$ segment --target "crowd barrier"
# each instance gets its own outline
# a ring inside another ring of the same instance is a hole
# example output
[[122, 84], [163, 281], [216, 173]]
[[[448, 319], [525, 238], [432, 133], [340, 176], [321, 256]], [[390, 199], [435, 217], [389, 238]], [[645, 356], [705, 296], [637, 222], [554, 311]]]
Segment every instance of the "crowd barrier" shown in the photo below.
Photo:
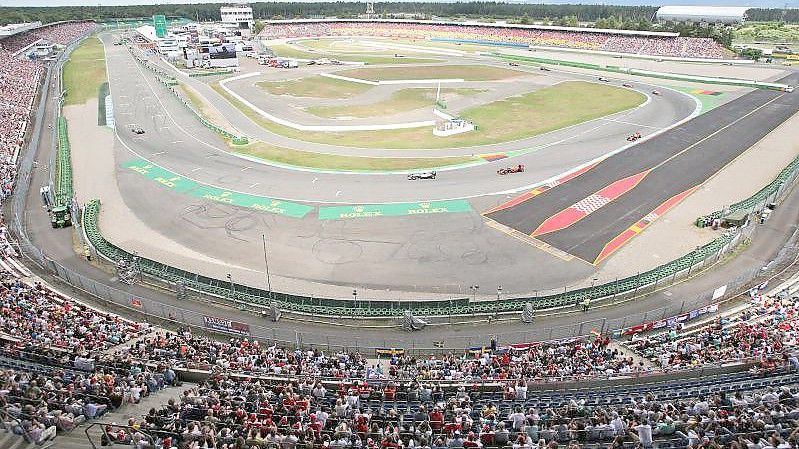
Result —
[[784, 84], [776, 83], [762, 82], [731, 78], [718, 78], [686, 75], [637, 69], [615, 66], [585, 63], [574, 61], [570, 61], [536, 57], [494, 53], [492, 55], [503, 59], [552, 65], [564, 66], [576, 68], [625, 74], [678, 81], [687, 81], [707, 84], [726, 85], [784, 91], [790, 86]]

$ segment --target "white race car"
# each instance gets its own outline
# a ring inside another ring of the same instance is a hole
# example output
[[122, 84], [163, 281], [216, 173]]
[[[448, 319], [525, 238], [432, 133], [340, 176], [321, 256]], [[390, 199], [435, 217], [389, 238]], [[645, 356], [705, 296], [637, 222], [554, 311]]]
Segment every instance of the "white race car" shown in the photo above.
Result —
[[436, 172], [434, 171], [429, 171], [431, 172], [426, 172], [414, 173], [408, 174], [407, 177], [408, 180], [429, 179], [435, 179], [436, 177]]

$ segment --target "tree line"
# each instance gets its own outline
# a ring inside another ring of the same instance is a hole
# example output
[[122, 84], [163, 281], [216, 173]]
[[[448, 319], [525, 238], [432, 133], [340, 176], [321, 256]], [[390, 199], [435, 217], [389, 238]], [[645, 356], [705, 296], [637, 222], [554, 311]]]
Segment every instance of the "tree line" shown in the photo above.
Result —
[[[658, 7], [650, 6], [594, 5], [562, 4], [556, 5], [489, 2], [472, 2], [441, 3], [419, 2], [377, 2], [374, 10], [378, 14], [414, 14], [428, 18], [437, 17], [504, 20], [530, 22], [542, 20], [583, 23], [614, 18], [624, 24], [613, 28], [650, 23]], [[177, 4], [122, 6], [6, 7], [0, 7], [0, 24], [36, 21], [46, 23], [67, 20], [94, 19], [99, 21], [117, 18], [140, 18], [159, 14], [201, 21], [220, 20], [220, 3], [214, 4]], [[257, 2], [252, 4], [255, 17], [262, 19], [321, 17], [352, 18], [365, 12], [365, 2], [340, 2]], [[752, 8], [748, 13], [752, 21], [766, 21], [799, 22], [799, 9], [774, 9]]]
[[[713, 38], [727, 47], [731, 46], [733, 31], [730, 27], [699, 26], [690, 24], [660, 23], [652, 22], [658, 7], [648, 6], [597, 5], [556, 5], [504, 3], [494, 2], [437, 3], [423, 2], [377, 2], [375, 6], [375, 13], [386, 17], [393, 14], [410, 14], [428, 19], [439, 17], [489, 21], [498, 20], [525, 24], [536, 23], [561, 26], [594, 26], [598, 28], [677, 32], [684, 36]], [[93, 19], [99, 21], [121, 18], [147, 18], [159, 13], [171, 17], [183, 17], [199, 22], [220, 20], [220, 4], [166, 4], [164, 5], [52, 7], [0, 7], [0, 24], [39, 21], [46, 23], [69, 20]], [[282, 19], [330, 17], [353, 18], [365, 13], [366, 2], [340, 2], [259, 2], [251, 4], [256, 19]], [[764, 21], [799, 22], [799, 9], [771, 9], [755, 8], [748, 11], [751, 21]]]

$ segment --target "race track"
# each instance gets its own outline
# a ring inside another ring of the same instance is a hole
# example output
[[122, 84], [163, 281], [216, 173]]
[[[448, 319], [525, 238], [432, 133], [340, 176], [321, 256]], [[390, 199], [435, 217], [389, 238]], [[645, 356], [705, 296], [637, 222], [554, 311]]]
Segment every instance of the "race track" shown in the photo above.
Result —
[[[559, 288], [589, 279], [595, 268], [574, 258], [595, 262], [606, 244], [673, 196], [702, 182], [759, 139], [759, 124], [768, 123], [768, 130], [795, 111], [793, 99], [775, 92], [755, 91], [681, 124], [698, 113], [698, 101], [683, 92], [641, 82], [632, 85], [649, 99], [640, 107], [531, 138], [480, 147], [400, 150], [368, 149], [306, 142], [274, 134], [259, 126], [202, 81], [171, 72], [206, 98], [243, 136], [284, 147], [342, 155], [381, 156], [400, 154], [407, 157], [456, 156], [523, 150], [519, 156], [467, 167], [440, 170], [436, 181], [408, 181], [404, 173], [350, 173], [285, 167], [232, 154], [218, 135], [206, 128], [121, 46], [111, 46], [112, 37], [103, 35], [116, 120], [117, 182], [126, 206], [156, 234], [244, 272], [237, 277], [255, 285], [261, 282], [261, 234], [269, 234], [276, 290], [323, 295], [327, 284], [383, 290], [439, 294], [465, 294], [469, 285], [502, 286], [508, 294]], [[620, 195], [569, 226], [522, 240], [494, 228], [495, 221], [529, 236], [548, 219], [620, 179], [647, 172], [609, 189]], [[570, 181], [505, 209], [501, 205], [576, 167], [601, 160], [596, 166]], [[243, 95], [264, 95], [258, 101], [272, 113], [280, 112], [281, 97], [270, 96], [244, 80], [230, 85]], [[552, 83], [568, 80], [596, 81], [596, 76], [554, 70], [538, 77]], [[218, 201], [220, 195], [268, 204], [280, 203], [280, 208], [256, 208]], [[407, 207], [419, 214], [401, 213], [396, 216], [370, 216], [358, 211]], [[498, 177], [497, 168], [525, 163], [525, 173]], [[652, 138], [630, 146], [624, 137], [636, 132]], [[733, 122], [753, 110], [727, 131], [714, 134], [716, 124]], [[131, 125], [143, 126], [148, 132], [139, 137], [128, 130]], [[270, 73], [272, 79], [297, 75], [282, 70]], [[202, 264], [192, 263], [189, 268], [217, 275]]]
[[[758, 90], [734, 100], [671, 130], [609, 158], [578, 177], [522, 202], [490, 212], [487, 217], [537, 238], [591, 263], [596, 263], [607, 257], [621, 242], [613, 240], [641, 220], [653, 220], [646, 217], [670, 200], [699, 185], [799, 110], [799, 97], [781, 92]], [[788, 84], [797, 84], [798, 75], [791, 75], [779, 81]]]

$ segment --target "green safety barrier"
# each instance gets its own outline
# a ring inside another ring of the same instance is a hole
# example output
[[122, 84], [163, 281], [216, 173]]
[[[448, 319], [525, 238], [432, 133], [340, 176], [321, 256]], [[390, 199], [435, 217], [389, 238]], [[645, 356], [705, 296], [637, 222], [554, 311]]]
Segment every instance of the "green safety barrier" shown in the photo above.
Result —
[[697, 226], [703, 226], [708, 219], [714, 219], [721, 218], [741, 210], [747, 210], [752, 209], [756, 206], [765, 202], [770, 196], [775, 195], [786, 185], [790, 183], [797, 175], [799, 171], [799, 155], [794, 160], [779, 173], [770, 183], [748, 198], [733, 204], [723, 210], [715, 211], [705, 216], [698, 218], [696, 222]]
[[609, 66], [554, 59], [494, 53], [492, 55], [503, 59], [544, 64], [564, 66], [598, 71], [602, 71], [627, 74], [662, 79], [681, 81], [689, 81], [708, 84], [727, 85], [745, 87], [753, 87], [772, 90], [782, 90], [781, 86], [774, 83], [754, 82], [745, 80], [717, 78], [694, 78], [684, 75], [672, 75], [665, 73], [647, 71], [631, 68], [626, 68], [615, 66]]
[[[480, 302], [470, 302], [468, 298], [458, 298], [450, 300], [410, 301], [358, 301], [343, 299], [308, 297], [268, 291], [239, 284], [231, 285], [229, 281], [210, 278], [169, 266], [153, 260], [139, 257], [139, 268], [143, 273], [168, 282], [181, 282], [191, 289], [229, 301], [239, 306], [269, 306], [274, 300], [283, 310], [315, 315], [384, 318], [398, 317], [406, 310], [425, 316], [469, 315], [520, 311], [529, 302], [537, 309], [544, 309], [574, 306], [586, 299], [598, 299], [636, 291], [641, 288], [672, 276], [715, 254], [719, 254], [734, 237], [732, 233], [726, 233], [715, 240], [679, 258], [648, 271], [609, 283], [543, 296], [515, 298], [500, 301]], [[98, 226], [100, 205], [99, 200], [94, 200], [85, 206], [83, 217], [85, 231], [90, 241], [100, 254], [115, 262], [121, 259], [131, 260], [133, 255], [115, 246], [103, 238]]]
[[71, 162], [71, 152], [67, 132], [67, 124], [64, 116], [58, 116], [56, 124], [56, 149], [54, 182], [52, 195], [53, 199], [53, 203], [50, 213], [51, 225], [56, 228], [66, 227], [71, 225], [71, 217], [70, 213], [73, 194], [73, 176]]
[[64, 116], [59, 116], [57, 122], [57, 151], [55, 168], [56, 172], [55, 177], [55, 183], [54, 202], [56, 207], [66, 207], [70, 205], [73, 195], [73, 188], [70, 144], [67, 135], [67, 125]]

